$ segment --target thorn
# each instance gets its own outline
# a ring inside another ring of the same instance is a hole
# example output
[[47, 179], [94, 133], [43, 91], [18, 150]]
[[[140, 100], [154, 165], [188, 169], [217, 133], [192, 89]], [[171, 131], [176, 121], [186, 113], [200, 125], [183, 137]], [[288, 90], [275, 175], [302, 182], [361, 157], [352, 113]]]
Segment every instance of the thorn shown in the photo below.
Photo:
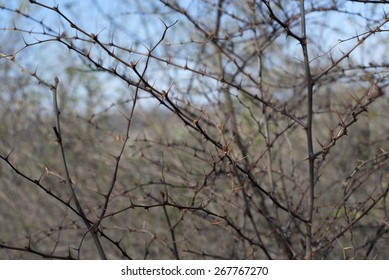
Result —
[[353, 98], [353, 99], [360, 107], [362, 105], [361, 100], [362, 99], [360, 99], [354, 95], [349, 93], [348, 95]]
[[195, 121], [194, 119], [194, 124], [197, 126], [199, 122], [199, 121], [201, 118], [204, 112], [203, 109], [199, 115]]
[[345, 127], [345, 124], [340, 114], [340, 112], [337, 112], [337, 114], [339, 122], [338, 124], [342, 127]]

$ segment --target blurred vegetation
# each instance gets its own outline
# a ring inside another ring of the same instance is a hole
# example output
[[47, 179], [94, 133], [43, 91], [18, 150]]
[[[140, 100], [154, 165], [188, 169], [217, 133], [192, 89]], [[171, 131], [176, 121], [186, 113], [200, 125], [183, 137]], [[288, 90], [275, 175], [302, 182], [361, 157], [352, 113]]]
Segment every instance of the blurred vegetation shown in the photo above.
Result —
[[[297, 41], [286, 33], [286, 28], [271, 18], [264, 1], [192, 1], [186, 5], [164, 1], [128, 2], [114, 2], [109, 12], [101, 1], [83, 3], [92, 11], [76, 10], [70, 3], [58, 8], [86, 33], [76, 31], [54, 10], [22, 1], [17, 8], [1, 3], [0, 13], [9, 16], [9, 22], [0, 27], [1, 54], [14, 55], [14, 59], [0, 58], [0, 259], [70, 258], [94, 259], [99, 257], [88, 229], [74, 207], [74, 201], [67, 182], [56, 129], [56, 117], [61, 121], [61, 136], [71, 180], [83, 210], [90, 221], [99, 222], [97, 232], [107, 257], [113, 259], [300, 259], [306, 257], [306, 220], [309, 180], [306, 130], [299, 122], [305, 124], [308, 118], [306, 83], [303, 60]], [[387, 47], [387, 16], [379, 9], [387, 9], [386, 5], [370, 5], [371, 9], [357, 12], [344, 1], [333, 1], [333, 5], [317, 1], [305, 1], [312, 75], [320, 77], [315, 84], [313, 98], [313, 128], [315, 159], [315, 187], [311, 245], [314, 259], [389, 259], [388, 183], [389, 117]], [[273, 1], [273, 10], [292, 32], [299, 34], [301, 19], [299, 6], [293, 2]], [[32, 74], [53, 85], [55, 76], [59, 78], [58, 96], [60, 115], [53, 111], [53, 93]], [[354, 22], [355, 29], [341, 31], [327, 22], [332, 18]], [[361, 46], [358, 40], [370, 32], [375, 35], [370, 41], [377, 46], [371, 53], [369, 37]], [[336, 63], [354, 45], [358, 50]], [[381, 94], [369, 96], [375, 82]], [[133, 68], [119, 62], [118, 58], [138, 65]], [[98, 19], [105, 23], [104, 28], [93, 25]], [[100, 217], [106, 201], [109, 205], [104, 217]], [[27, 70], [21, 72], [15, 61]], [[157, 97], [166, 90], [169, 95]], [[110, 56], [102, 47], [112, 51]], [[380, 24], [380, 32], [373, 31]]]

